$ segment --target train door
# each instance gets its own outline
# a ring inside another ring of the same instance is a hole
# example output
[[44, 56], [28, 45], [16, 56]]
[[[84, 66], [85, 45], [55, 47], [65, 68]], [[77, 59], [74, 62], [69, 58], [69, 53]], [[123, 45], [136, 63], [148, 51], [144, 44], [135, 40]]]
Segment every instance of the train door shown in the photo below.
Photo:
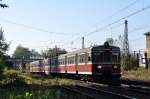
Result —
[[65, 67], [65, 73], [67, 73], [67, 56], [65, 56], [65, 61], [64, 59], [65, 63], [64, 61]]
[[76, 54], [75, 57], [75, 64], [76, 74], [78, 74], [78, 54]]
[[49, 69], [49, 75], [51, 75], [51, 59], [48, 59]]
[[88, 53], [85, 53], [84, 56], [84, 64], [85, 62], [84, 67], [84, 72], [88, 72]]

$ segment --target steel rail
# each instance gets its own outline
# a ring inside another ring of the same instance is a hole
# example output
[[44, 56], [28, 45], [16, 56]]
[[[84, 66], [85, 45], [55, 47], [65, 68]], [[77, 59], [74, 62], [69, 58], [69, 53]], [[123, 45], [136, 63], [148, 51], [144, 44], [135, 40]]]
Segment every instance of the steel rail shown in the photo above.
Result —
[[76, 88], [65, 86], [61, 86], [61, 88], [66, 89], [70, 91], [75, 92], [82, 95], [89, 97], [91, 99], [100, 99], [96, 97], [87, 93], [81, 91], [76, 89]]
[[100, 93], [111, 94], [113, 96], [117, 96], [121, 98], [122, 99], [138, 99], [135, 97], [133, 97], [122, 94], [117, 93], [110, 91], [108, 91], [104, 90], [91, 87], [87, 86], [89, 87], [85, 86], [87, 87], [80, 85], [75, 85], [78, 86], [80, 88], [87, 88], [89, 90], [96, 91]]

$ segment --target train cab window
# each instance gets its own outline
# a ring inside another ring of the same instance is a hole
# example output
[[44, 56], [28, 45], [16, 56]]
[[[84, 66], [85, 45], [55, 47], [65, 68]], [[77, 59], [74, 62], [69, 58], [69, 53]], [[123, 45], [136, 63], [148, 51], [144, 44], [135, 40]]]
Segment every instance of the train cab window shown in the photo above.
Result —
[[103, 61], [103, 53], [95, 53], [97, 52], [93, 53], [93, 61], [95, 62], [99, 62]]
[[110, 58], [111, 60], [110, 55], [112, 53], [106, 52], [102, 52], [100, 53], [92, 53], [94, 54], [93, 61], [96, 62], [110, 62]]
[[113, 63], [119, 62], [119, 53], [107, 52], [103, 52], [99, 53], [93, 53], [93, 60], [91, 61], [98, 62], [115, 62]]
[[88, 61], [91, 61], [91, 57], [89, 55], [88, 57]]
[[111, 61], [114, 62], [119, 62], [119, 53], [112, 53]]
[[110, 62], [111, 60], [111, 52], [104, 52], [103, 59], [104, 62]]

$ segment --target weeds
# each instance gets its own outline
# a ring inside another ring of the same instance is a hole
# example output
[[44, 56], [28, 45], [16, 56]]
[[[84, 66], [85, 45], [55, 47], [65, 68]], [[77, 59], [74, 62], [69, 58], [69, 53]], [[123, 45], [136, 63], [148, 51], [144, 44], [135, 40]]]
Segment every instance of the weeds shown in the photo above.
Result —
[[[0, 81], [0, 98], [3, 99], [61, 99], [61, 98], [57, 96], [61, 96], [62, 98], [62, 93], [59, 87], [59, 86], [63, 86], [65, 85], [69, 86], [74, 85], [74, 84], [75, 83], [70, 80], [63, 79], [57, 78], [46, 78], [44, 77], [34, 78], [13, 70], [8, 70], [3, 73], [4, 78], [1, 80]], [[69, 95], [65, 95], [66, 98]], [[65, 97], [64, 99], [66, 99]]]
[[122, 77], [125, 78], [137, 80], [146, 80], [144, 81], [150, 80], [150, 70], [147, 70], [143, 68], [138, 68], [140, 69], [133, 70], [123, 71], [122, 74], [123, 74]]

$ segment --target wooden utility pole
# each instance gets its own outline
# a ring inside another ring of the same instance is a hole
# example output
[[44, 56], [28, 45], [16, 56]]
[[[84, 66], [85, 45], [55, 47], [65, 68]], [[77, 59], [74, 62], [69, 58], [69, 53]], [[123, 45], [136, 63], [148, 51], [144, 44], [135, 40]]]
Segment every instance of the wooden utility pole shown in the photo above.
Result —
[[137, 67], [139, 67], [139, 53], [137, 53]]
[[147, 52], [144, 53], [145, 57], [145, 68], [148, 69], [148, 63]]
[[82, 49], [84, 49], [84, 37], [82, 37]]

